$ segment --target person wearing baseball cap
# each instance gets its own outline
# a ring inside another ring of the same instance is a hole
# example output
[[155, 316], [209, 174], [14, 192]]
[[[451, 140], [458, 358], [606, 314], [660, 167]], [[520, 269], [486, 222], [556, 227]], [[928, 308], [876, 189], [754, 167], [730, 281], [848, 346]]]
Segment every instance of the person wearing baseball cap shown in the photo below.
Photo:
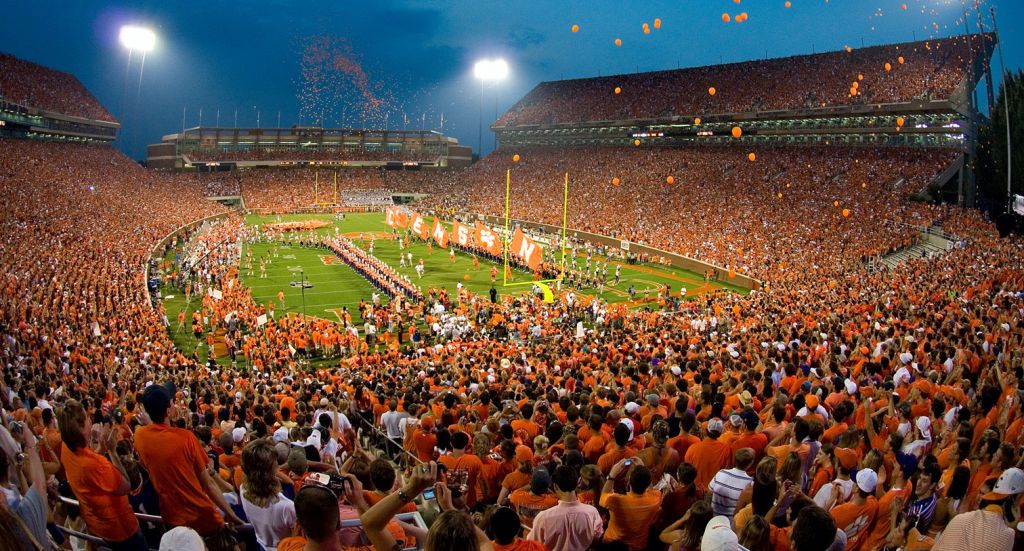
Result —
[[981, 496], [980, 509], [957, 515], [951, 520], [933, 548], [936, 551], [961, 551], [967, 549], [974, 551], [985, 551], [1008, 550], [1014, 547], [1015, 532], [1013, 527], [1018, 526], [1018, 514], [1021, 496], [1024, 492], [1024, 471], [1015, 467], [1003, 470], [992, 491]]
[[700, 551], [739, 551], [739, 546], [738, 537], [732, 529], [730, 518], [720, 515], [714, 517], [708, 522], [701, 540]]
[[148, 385], [143, 394], [142, 403], [152, 422], [135, 431], [135, 448], [143, 465], [149, 473], [152, 484], [159, 498], [161, 515], [168, 526], [185, 526], [193, 529], [204, 538], [216, 537], [223, 531], [225, 518], [234, 525], [243, 523], [232, 511], [208, 469], [210, 459], [195, 434], [188, 430], [172, 427], [168, 423], [176, 414], [171, 401], [176, 392], [172, 383]]
[[733, 452], [730, 446], [718, 440], [724, 430], [724, 422], [716, 417], [709, 420], [707, 426], [707, 436], [699, 442], [690, 446], [685, 454], [684, 461], [695, 466], [698, 474], [695, 482], [698, 492], [702, 495], [708, 492], [710, 482], [719, 471], [732, 466]]
[[878, 505], [874, 494], [878, 481], [878, 477], [875, 471], [867, 467], [858, 471], [856, 477], [856, 487], [850, 500], [834, 507], [830, 512], [836, 523], [838, 529], [843, 530], [848, 537], [847, 546], [851, 549], [858, 549], [861, 542], [865, 539], [878, 511]]

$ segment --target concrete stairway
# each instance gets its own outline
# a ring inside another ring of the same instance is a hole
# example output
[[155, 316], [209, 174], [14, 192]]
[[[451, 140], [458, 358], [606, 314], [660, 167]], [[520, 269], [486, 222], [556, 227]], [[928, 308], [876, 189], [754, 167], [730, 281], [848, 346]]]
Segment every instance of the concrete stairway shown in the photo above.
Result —
[[943, 255], [955, 245], [955, 238], [942, 232], [937, 228], [929, 228], [921, 233], [921, 239], [912, 245], [892, 252], [881, 259], [880, 264], [891, 269], [908, 260], [932, 258]]

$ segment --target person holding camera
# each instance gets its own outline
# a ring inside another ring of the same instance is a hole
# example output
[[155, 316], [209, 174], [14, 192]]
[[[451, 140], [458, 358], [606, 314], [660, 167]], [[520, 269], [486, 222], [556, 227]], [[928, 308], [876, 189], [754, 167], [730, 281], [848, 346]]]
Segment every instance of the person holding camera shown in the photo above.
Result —
[[[646, 548], [650, 529], [660, 514], [661, 492], [649, 488], [651, 481], [650, 471], [638, 456], [621, 460], [612, 467], [603, 488], [599, 505], [609, 511], [609, 518], [602, 542], [609, 543], [617, 541], [624, 543], [631, 551], [637, 551]], [[629, 491], [623, 494], [615, 492], [616, 479], [628, 473]]]
[[32, 431], [19, 422], [13, 422], [9, 431], [0, 425], [0, 444], [4, 445], [0, 456], [0, 533], [5, 532], [10, 535], [0, 539], [0, 549], [50, 550], [46, 527], [48, 506], [45, 476], [36, 438]]

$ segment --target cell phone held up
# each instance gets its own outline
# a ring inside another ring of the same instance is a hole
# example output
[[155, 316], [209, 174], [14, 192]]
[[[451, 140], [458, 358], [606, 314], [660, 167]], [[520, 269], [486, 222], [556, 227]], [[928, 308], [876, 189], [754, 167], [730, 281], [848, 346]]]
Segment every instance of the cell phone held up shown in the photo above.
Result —
[[351, 482], [346, 478], [336, 475], [332, 475], [324, 473], [310, 473], [307, 479], [309, 482], [326, 487], [339, 496], [343, 496], [351, 485]]

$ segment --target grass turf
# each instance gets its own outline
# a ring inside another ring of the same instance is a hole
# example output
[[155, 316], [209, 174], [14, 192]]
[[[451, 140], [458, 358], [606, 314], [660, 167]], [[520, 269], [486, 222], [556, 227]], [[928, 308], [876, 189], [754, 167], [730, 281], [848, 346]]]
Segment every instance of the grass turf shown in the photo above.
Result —
[[[369, 302], [375, 287], [327, 250], [269, 243], [254, 243], [243, 247], [243, 266], [239, 268], [241, 283], [249, 287], [255, 301], [266, 305], [272, 302], [277, 317], [290, 313], [301, 314], [339, 321], [342, 307], [347, 307], [355, 323], [361, 323], [357, 307], [361, 298]], [[415, 241], [404, 250], [413, 253], [414, 262], [424, 259], [425, 273], [421, 280], [412, 266], [400, 267], [398, 242], [393, 239], [381, 213], [346, 214], [345, 220], [336, 220], [329, 214], [300, 214], [273, 216], [250, 215], [245, 219], [249, 225], [321, 219], [329, 225], [314, 231], [321, 235], [343, 234], [365, 250], [373, 239], [375, 255], [423, 289], [446, 289], [453, 297], [460, 282], [473, 293], [486, 297], [491, 287], [490, 267], [498, 266], [496, 286], [499, 296], [524, 294], [530, 291], [533, 274], [513, 269], [514, 283], [525, 284], [505, 287], [502, 283], [500, 264], [480, 257], [480, 268], [475, 270], [472, 255], [457, 250], [452, 263], [447, 250]], [[744, 288], [721, 282], [705, 283], [702, 276], [690, 271], [652, 264], [636, 265], [623, 264], [619, 286], [612, 286], [615, 262], [608, 267], [608, 283], [600, 298], [613, 303], [626, 302], [629, 307], [640, 307], [645, 294], [654, 300], [660, 287], [668, 284], [676, 295], [683, 285], [687, 288], [687, 299], [721, 289], [747, 294]], [[172, 294], [174, 298], [164, 300], [172, 338], [180, 350], [190, 353], [197, 344], [188, 325], [176, 332], [178, 312], [184, 308], [188, 320], [200, 303], [196, 298], [187, 306], [179, 290], [164, 288], [164, 295]], [[271, 257], [276, 246], [278, 256], [265, 266], [267, 278], [260, 278], [259, 258]], [[253, 275], [248, 275], [244, 265], [244, 256], [250, 247], [253, 253]], [[201, 361], [206, 361], [205, 339], [197, 351]], [[297, 283], [301, 274], [312, 287], [303, 290]], [[636, 290], [635, 301], [630, 302], [627, 290], [632, 284]], [[596, 288], [583, 289], [582, 294], [598, 295]], [[278, 291], [284, 292], [284, 305], [278, 301]], [[581, 269], [586, 259], [578, 258]], [[170, 251], [168, 259], [173, 259], [174, 251]], [[388, 298], [382, 294], [381, 299], [386, 303]]]

